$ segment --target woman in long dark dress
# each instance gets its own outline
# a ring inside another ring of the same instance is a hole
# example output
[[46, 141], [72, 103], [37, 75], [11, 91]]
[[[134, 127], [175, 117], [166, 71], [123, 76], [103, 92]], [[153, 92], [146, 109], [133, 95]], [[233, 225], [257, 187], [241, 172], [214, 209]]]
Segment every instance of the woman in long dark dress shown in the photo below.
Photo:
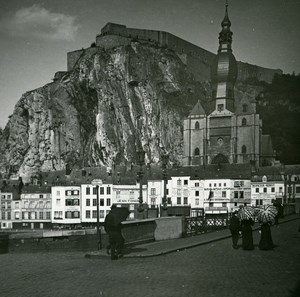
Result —
[[242, 239], [242, 246], [243, 250], [252, 250], [254, 249], [253, 240], [252, 227], [254, 224], [253, 220], [250, 218], [248, 219], [244, 219], [241, 221]]
[[261, 235], [259, 245], [259, 249], [262, 250], [269, 250], [273, 249], [274, 245], [272, 239], [270, 225], [272, 224], [269, 222], [263, 222], [260, 227]]

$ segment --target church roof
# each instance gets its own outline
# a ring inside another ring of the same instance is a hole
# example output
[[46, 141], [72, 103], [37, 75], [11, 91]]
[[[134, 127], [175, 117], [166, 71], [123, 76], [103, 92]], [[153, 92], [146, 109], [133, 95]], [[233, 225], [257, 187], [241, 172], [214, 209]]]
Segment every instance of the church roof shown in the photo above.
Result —
[[200, 100], [198, 100], [196, 104], [190, 113], [189, 116], [198, 115], [204, 115], [206, 114], [200, 102]]

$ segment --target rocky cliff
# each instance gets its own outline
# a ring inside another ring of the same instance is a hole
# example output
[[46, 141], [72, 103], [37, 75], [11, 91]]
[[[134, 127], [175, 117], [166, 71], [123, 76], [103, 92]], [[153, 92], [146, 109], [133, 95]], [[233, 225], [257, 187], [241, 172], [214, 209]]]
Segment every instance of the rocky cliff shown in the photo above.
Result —
[[35, 90], [25, 93], [16, 105], [14, 112], [4, 130], [0, 132], [0, 168], [2, 176], [18, 174], [26, 179], [40, 171], [49, 171], [86, 166], [123, 164], [129, 166], [137, 160], [137, 150], [143, 149], [146, 153], [146, 163], [159, 163], [160, 154], [164, 151], [169, 153], [171, 162], [177, 162], [182, 154], [182, 121], [199, 98], [205, 107], [209, 91], [209, 84], [197, 82], [176, 54], [171, 50], [137, 42], [132, 42], [128, 45], [109, 49], [94, 48], [92, 53], [83, 53], [72, 71], [57, 73], [53, 82]]

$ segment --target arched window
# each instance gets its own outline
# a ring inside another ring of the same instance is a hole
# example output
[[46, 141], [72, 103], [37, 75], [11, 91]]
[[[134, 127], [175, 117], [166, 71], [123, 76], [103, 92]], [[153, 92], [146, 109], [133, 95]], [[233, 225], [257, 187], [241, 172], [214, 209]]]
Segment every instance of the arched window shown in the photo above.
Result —
[[200, 126], [198, 121], [196, 121], [195, 125], [195, 129], [199, 129], [200, 127]]
[[247, 149], [245, 145], [243, 145], [242, 148], [242, 154], [246, 154], [247, 153]]
[[194, 152], [195, 157], [196, 156], [199, 156], [200, 155], [200, 151], [198, 147], [197, 147]]
[[242, 126], [246, 126], [247, 123], [246, 118], [243, 118], [242, 121]]

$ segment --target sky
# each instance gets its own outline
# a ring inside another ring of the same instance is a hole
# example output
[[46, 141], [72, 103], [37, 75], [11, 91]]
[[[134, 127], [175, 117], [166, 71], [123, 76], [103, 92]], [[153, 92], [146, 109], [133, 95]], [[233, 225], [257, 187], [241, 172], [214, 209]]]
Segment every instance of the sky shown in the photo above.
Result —
[[[218, 47], [218, 38], [225, 9], [225, 0], [39, 0], [0, 0], [0, 127], [4, 128], [18, 101], [25, 92], [38, 88], [52, 81], [55, 72], [67, 70], [67, 52], [83, 48], [89, 47], [103, 26], [108, 22], [123, 24], [130, 28], [149, 29], [167, 31], [216, 54]], [[229, 0], [229, 17], [232, 24], [231, 29], [233, 33], [233, 52], [237, 60], [269, 68], [282, 69], [284, 73], [300, 73], [300, 0]]]

